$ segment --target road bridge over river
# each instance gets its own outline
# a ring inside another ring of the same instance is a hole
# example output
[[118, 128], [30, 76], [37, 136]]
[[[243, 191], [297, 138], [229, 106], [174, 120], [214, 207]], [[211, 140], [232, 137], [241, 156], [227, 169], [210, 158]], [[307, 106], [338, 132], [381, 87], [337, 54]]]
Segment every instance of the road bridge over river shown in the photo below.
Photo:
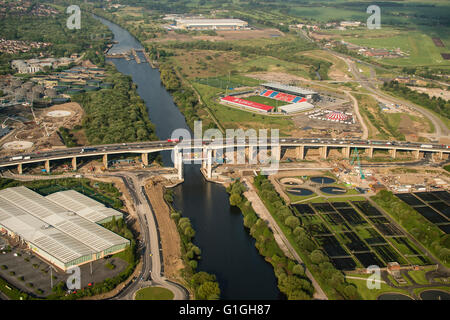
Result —
[[[439, 144], [425, 144], [409, 142], [387, 141], [353, 140], [321, 139], [317, 138], [283, 138], [274, 140], [268, 139], [263, 140], [250, 138], [242, 139], [234, 139], [220, 140], [186, 140], [179, 142], [171, 141], [157, 141], [103, 145], [88, 147], [80, 147], [60, 149], [49, 151], [39, 151], [32, 153], [24, 153], [8, 157], [0, 158], [0, 169], [16, 166], [21, 175], [24, 165], [43, 162], [47, 173], [51, 171], [51, 161], [64, 160], [71, 160], [73, 169], [77, 171], [77, 159], [87, 157], [102, 157], [104, 166], [108, 169], [108, 156], [112, 155], [135, 154], [140, 154], [144, 166], [149, 165], [148, 154], [164, 151], [172, 151], [174, 165], [178, 172], [180, 181], [183, 177], [183, 162], [195, 160], [201, 161], [207, 173], [208, 178], [211, 178], [212, 163], [222, 151], [233, 152], [226, 159], [226, 164], [232, 164], [241, 163], [242, 159], [256, 165], [259, 151], [264, 150], [270, 151], [270, 159], [271, 163], [280, 161], [283, 149], [296, 149], [296, 159], [304, 160], [308, 149], [319, 149], [321, 159], [327, 159], [330, 149], [336, 149], [340, 150], [343, 158], [350, 158], [352, 150], [356, 149], [367, 152], [368, 156], [372, 157], [375, 150], [387, 150], [392, 158], [396, 158], [399, 151], [408, 151], [414, 154], [415, 159], [419, 159], [425, 154], [435, 154], [441, 160], [449, 158], [450, 146]], [[202, 154], [195, 158], [185, 156], [192, 154]]]

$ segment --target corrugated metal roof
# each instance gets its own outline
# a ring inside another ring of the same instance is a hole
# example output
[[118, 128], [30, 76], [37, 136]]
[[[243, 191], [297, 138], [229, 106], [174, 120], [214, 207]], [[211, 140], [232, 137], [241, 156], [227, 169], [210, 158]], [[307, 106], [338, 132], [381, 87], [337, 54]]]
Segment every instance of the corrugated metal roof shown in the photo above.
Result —
[[77, 214], [62, 207], [31, 190], [22, 186], [0, 190], [0, 197], [6, 200], [37, 218], [61, 231], [67, 235], [76, 239], [92, 249], [96, 252], [100, 252], [113, 246], [130, 242], [128, 240], [100, 226], [77, 215]]
[[76, 239], [49, 225], [34, 216], [19, 208], [9, 201], [0, 197], [0, 224], [19, 235], [19, 236], [60, 261], [66, 263], [87, 255], [95, 253], [92, 249]]
[[105, 207], [104, 205], [80, 193], [73, 190], [69, 190], [50, 194], [46, 198], [68, 210], [70, 210], [76, 213], [82, 217], [92, 222], [97, 223], [101, 221], [114, 216], [117, 217], [121, 217], [122, 213], [113, 209]]

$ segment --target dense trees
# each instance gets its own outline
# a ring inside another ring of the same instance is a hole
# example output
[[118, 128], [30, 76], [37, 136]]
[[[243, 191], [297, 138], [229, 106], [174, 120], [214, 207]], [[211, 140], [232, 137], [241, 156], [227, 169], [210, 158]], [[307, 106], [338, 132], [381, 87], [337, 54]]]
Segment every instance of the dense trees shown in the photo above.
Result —
[[198, 115], [199, 108], [201, 108], [197, 97], [195, 92], [191, 88], [184, 84], [182, 82], [178, 77], [173, 67], [168, 63], [163, 63], [160, 65], [161, 81], [165, 87], [171, 94], [176, 104], [184, 115], [187, 123], [193, 129], [194, 122], [200, 119]]
[[154, 125], [150, 122], [145, 104], [136, 92], [136, 88], [130, 78], [115, 71], [110, 70], [111, 74], [110, 80], [114, 86], [112, 89], [103, 89], [99, 91], [74, 96], [73, 100], [80, 103], [85, 110], [86, 114], [83, 120], [83, 125], [85, 132], [90, 144], [107, 144], [123, 142], [133, 142], [140, 141], [157, 140], [155, 132]]
[[196, 272], [198, 264], [198, 260], [201, 259], [201, 249], [195, 245], [192, 241], [195, 235], [195, 231], [192, 226], [190, 219], [186, 217], [182, 217], [181, 214], [173, 209], [171, 204], [173, 200], [173, 191], [168, 189], [164, 194], [164, 198], [171, 210], [171, 218], [176, 223], [181, 242], [181, 252], [185, 267], [183, 271], [183, 276], [190, 285], [194, 291], [196, 299], [203, 300], [216, 300], [220, 298], [220, 289], [217, 281], [215, 275], [209, 274], [205, 272]]
[[408, 205], [393, 195], [393, 193], [386, 190], [382, 190], [375, 196], [371, 198], [386, 211], [403, 227], [437, 257], [444, 264], [448, 266], [450, 262], [450, 235], [443, 233], [437, 226], [430, 222]]
[[[62, 13], [55, 16], [42, 17], [27, 15], [20, 16], [12, 15], [5, 16], [0, 19], [0, 38], [4, 38], [10, 40], [21, 40], [26, 41], [49, 42], [53, 44], [48, 47], [40, 49], [32, 49], [30, 52], [17, 54], [0, 54], [0, 74], [8, 73], [12, 71], [9, 65], [9, 61], [13, 59], [25, 59], [37, 56], [39, 52], [57, 57], [68, 56], [73, 53], [86, 53], [85, 57], [89, 59], [94, 63], [100, 66], [104, 65], [104, 58], [102, 54], [106, 46], [108, 40], [112, 35], [108, 28], [87, 14], [82, 15], [82, 28], [78, 30], [71, 30], [66, 27], [66, 22], [68, 15]], [[92, 37], [101, 34], [101, 37]]]

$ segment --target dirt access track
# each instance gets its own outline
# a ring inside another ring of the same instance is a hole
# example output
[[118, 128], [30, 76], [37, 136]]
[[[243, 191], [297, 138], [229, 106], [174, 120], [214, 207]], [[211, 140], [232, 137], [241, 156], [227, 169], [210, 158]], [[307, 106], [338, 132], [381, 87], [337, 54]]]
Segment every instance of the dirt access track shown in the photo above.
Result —
[[162, 246], [162, 252], [164, 267], [164, 274], [167, 278], [184, 284], [184, 280], [181, 276], [181, 271], [184, 267], [183, 261], [181, 257], [181, 243], [179, 234], [175, 223], [170, 216], [170, 209], [164, 200], [164, 192], [165, 188], [163, 179], [159, 178], [155, 178], [147, 181], [145, 188], [152, 207], [157, 220]]

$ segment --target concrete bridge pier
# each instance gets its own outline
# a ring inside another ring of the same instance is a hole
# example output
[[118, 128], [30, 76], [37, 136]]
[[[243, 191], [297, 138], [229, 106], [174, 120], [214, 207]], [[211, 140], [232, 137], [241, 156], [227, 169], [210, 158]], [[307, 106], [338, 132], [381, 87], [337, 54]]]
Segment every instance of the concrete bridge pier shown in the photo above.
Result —
[[296, 159], [299, 160], [304, 160], [305, 156], [305, 147], [303, 146], [298, 146], [300, 147], [296, 147]]
[[351, 152], [349, 151], [351, 151], [350, 147], [346, 147], [342, 148], [342, 151], [343, 157], [349, 159], [350, 157]]
[[389, 152], [390, 156], [394, 159], [396, 158], [396, 154], [397, 150], [395, 149], [390, 149]]
[[369, 148], [368, 149], [368, 156], [369, 158], [373, 158], [374, 149], [375, 148], [371, 147]]
[[142, 163], [144, 166], [148, 166], [149, 165], [148, 154], [149, 153], [142, 153], [141, 155]]
[[257, 146], [252, 146], [252, 145], [248, 147], [248, 156], [249, 164], [256, 164], [257, 162], [258, 149]]
[[77, 171], [77, 159], [78, 158], [74, 157], [72, 159], [72, 169], [75, 171]]
[[415, 159], [418, 160], [420, 159], [420, 150], [414, 150], [413, 153]]
[[271, 146], [271, 155], [272, 161], [274, 161], [279, 162], [281, 159], [281, 146], [277, 145], [275, 146]]
[[176, 167], [178, 170], [178, 178], [179, 180], [183, 180], [183, 174], [184, 176], [183, 169], [183, 157], [182, 153], [178, 151], [177, 154], [178, 154], [176, 158], [177, 158], [177, 163]]
[[210, 180], [212, 177], [212, 149], [207, 149], [207, 176]]
[[46, 173], [50, 173], [51, 171], [50, 164], [50, 160], [46, 160], [44, 165], [45, 167]]
[[319, 148], [320, 156], [321, 159], [326, 159], [327, 157], [328, 150], [327, 146], [323, 146]]
[[18, 166], [18, 172], [19, 174], [23, 174], [23, 167], [21, 163], [19, 163]]
[[108, 154], [104, 154], [103, 157], [103, 165], [105, 169], [108, 169]]

